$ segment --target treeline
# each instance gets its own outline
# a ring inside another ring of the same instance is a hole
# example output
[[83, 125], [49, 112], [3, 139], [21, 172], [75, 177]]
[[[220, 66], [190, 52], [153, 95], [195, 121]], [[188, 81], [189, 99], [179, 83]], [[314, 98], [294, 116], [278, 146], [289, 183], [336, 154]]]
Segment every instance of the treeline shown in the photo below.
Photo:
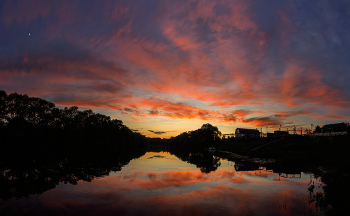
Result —
[[192, 131], [184, 132], [179, 135], [175, 137], [172, 137], [168, 140], [169, 146], [167, 149], [169, 152], [185, 162], [196, 165], [203, 173], [209, 173], [216, 170], [221, 164], [219, 158], [208, 152], [205, 149], [216, 144], [221, 141], [221, 133], [216, 126], [207, 123], [202, 125], [199, 129]]
[[0, 134], [2, 138], [1, 147], [26, 147], [41, 146], [42, 148], [49, 148], [62, 149], [66, 147], [73, 148], [85, 148], [89, 147], [97, 150], [103, 148], [109, 148], [128, 149], [136, 147], [143, 147], [147, 145], [148, 141], [145, 136], [131, 130], [119, 120], [111, 118], [102, 114], [95, 113], [91, 110], [80, 111], [76, 106], [61, 109], [56, 107], [54, 103], [47, 101], [43, 99], [15, 93], [8, 94], [4, 91], [0, 89]]
[[184, 132], [179, 135], [175, 137], [171, 137], [169, 141], [172, 146], [179, 146], [189, 148], [208, 147], [212, 145], [216, 142], [221, 141], [221, 133], [216, 126], [212, 126], [211, 124], [207, 123], [208, 124], [203, 124], [202, 127], [196, 130], [192, 131]]

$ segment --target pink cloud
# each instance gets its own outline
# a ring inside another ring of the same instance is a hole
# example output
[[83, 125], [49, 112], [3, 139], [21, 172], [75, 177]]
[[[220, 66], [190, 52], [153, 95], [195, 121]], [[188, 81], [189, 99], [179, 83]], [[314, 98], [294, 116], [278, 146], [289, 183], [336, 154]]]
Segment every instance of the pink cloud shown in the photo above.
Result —
[[[284, 5], [274, 11], [280, 19], [271, 24], [273, 31], [269, 31], [257, 20], [252, 1], [201, 1], [196, 4], [189, 2], [164, 2], [153, 8], [157, 13], [150, 17], [145, 15], [143, 4], [131, 5], [120, 2], [103, 2], [97, 6], [91, 5], [86, 6], [88, 13], [78, 9], [79, 3], [69, 4], [65, 2], [59, 5], [38, 1], [31, 4], [21, 1], [15, 5], [9, 1], [4, 3], [4, 23], [9, 26], [15, 23], [24, 27], [34, 25], [38, 19], [45, 18], [49, 24], [42, 34], [43, 42], [32, 48], [26, 45], [9, 56], [1, 57], [1, 74], [4, 78], [0, 83], [9, 89], [35, 96], [44, 96], [53, 100], [58, 104], [115, 109], [137, 120], [147, 117], [161, 116], [176, 119], [187, 119], [212, 121], [229, 125], [237, 123], [258, 127], [267, 125], [275, 127], [287, 121], [300, 121], [300, 117], [308, 117], [314, 119], [350, 119], [345, 110], [350, 100], [341, 88], [334, 88], [327, 80], [327, 69], [307, 59], [296, 58], [290, 46], [298, 29], [290, 16], [294, 9]], [[297, 108], [302, 111], [281, 111], [289, 108]], [[58, 38], [60, 42], [58, 48], [53, 46]], [[165, 100], [153, 95], [167, 95]], [[278, 42], [276, 50], [269, 50]], [[280, 54], [277, 59], [271, 52]]]

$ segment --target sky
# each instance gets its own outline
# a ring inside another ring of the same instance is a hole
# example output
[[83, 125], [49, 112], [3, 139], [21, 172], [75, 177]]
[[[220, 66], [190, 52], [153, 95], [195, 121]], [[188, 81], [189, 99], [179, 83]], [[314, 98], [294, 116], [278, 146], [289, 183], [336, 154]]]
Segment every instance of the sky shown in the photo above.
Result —
[[196, 130], [206, 123], [217, 126], [223, 134], [234, 133], [236, 128], [262, 128], [263, 132], [277, 130], [281, 124], [282, 130], [297, 128], [311, 128], [311, 124], [318, 125], [350, 121], [350, 39], [350, 1], [302, 0], [291, 1], [269, 0], [225, 1], [201, 0], [197, 1], [161, 0], [92, 1], [0, 0], [0, 90], [5, 90], [8, 94], [13, 92], [46, 99], [60, 107], [77, 106], [81, 109], [89, 109], [123, 121], [126, 126], [147, 136], [168, 138], [186, 131]]

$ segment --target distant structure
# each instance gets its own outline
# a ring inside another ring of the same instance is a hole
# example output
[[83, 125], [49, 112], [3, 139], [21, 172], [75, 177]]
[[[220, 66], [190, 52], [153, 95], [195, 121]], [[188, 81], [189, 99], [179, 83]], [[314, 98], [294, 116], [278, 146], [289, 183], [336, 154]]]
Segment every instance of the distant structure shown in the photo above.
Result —
[[321, 129], [322, 132], [340, 132], [347, 131], [347, 127], [348, 127], [346, 123], [337, 123], [333, 124], [328, 124], [324, 125]]
[[327, 124], [321, 128], [318, 126], [317, 125], [314, 132], [310, 134], [305, 134], [308, 136], [331, 136], [346, 135], [348, 134], [350, 129], [350, 124], [348, 123], [344, 123], [345, 122], [341, 123]]
[[256, 129], [251, 129], [237, 128], [235, 132], [235, 137], [238, 138], [259, 138], [260, 136], [260, 132]]
[[276, 137], [287, 136], [290, 134], [286, 131], [274, 131], [274, 136]]

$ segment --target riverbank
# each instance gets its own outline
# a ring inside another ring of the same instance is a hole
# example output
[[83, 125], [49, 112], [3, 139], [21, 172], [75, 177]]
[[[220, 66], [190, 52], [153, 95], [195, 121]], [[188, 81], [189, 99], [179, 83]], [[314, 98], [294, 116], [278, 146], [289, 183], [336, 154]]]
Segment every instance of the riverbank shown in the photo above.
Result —
[[221, 151], [226, 151], [234, 153], [253, 157], [275, 159], [280, 163], [300, 165], [335, 166], [346, 167], [350, 165], [350, 160], [348, 156], [350, 148], [350, 136], [318, 137], [287, 136], [289, 137], [273, 138], [247, 139], [234, 139], [225, 141], [221, 143], [217, 144], [216, 148]]
[[314, 192], [313, 188], [309, 189], [310, 202], [316, 202], [317, 206], [324, 211], [325, 215], [342, 215], [349, 214], [348, 208], [346, 207], [349, 202], [348, 194], [350, 193], [349, 188], [346, 186], [350, 180], [350, 173], [349, 169], [350, 161], [349, 155], [350, 145], [350, 136], [316, 137], [289, 136], [284, 138], [238, 139], [226, 140], [215, 147], [219, 150], [214, 154], [233, 161], [237, 158], [240, 160], [250, 162], [261, 164], [267, 169], [277, 173], [313, 173], [315, 178], [319, 178], [324, 184], [323, 189], [324, 193]]

